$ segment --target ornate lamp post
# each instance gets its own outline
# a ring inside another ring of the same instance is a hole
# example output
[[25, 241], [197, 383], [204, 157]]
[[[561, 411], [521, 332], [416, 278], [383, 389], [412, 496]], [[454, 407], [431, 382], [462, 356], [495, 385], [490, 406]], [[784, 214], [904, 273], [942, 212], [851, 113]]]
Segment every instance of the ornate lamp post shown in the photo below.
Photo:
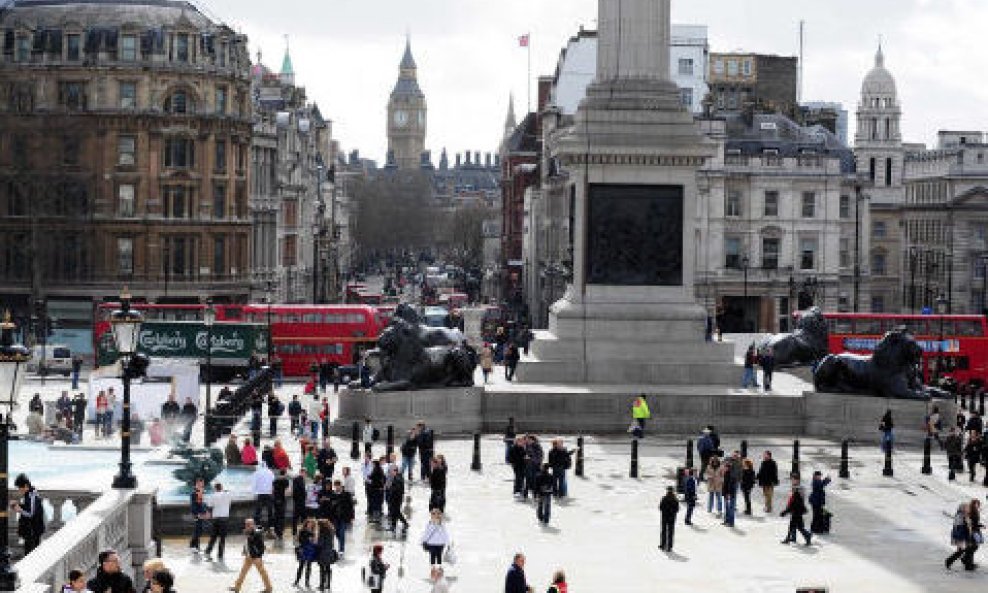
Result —
[[939, 319], [939, 333], [937, 351], [938, 355], [936, 359], [934, 378], [934, 384], [938, 383], [941, 375], [941, 370], [944, 363], [943, 355], [944, 353], [943, 343], [944, 339], [944, 315], [947, 309], [948, 299], [941, 293], [936, 300], [936, 306]]
[[212, 346], [212, 330], [216, 317], [216, 312], [211, 297], [206, 302], [206, 306], [204, 312], [204, 324], [206, 328], [207, 334], [206, 373], [206, 407], [204, 417], [204, 446], [207, 447], [211, 444], [211, 425], [210, 421], [211, 407], [211, 392], [212, 370], [211, 360]]
[[7, 418], [0, 417], [0, 532], [2, 532], [2, 544], [0, 544], [0, 591], [16, 591], [19, 587], [19, 577], [10, 562], [9, 535], [8, 446], [10, 427], [10, 416], [26, 371], [26, 365], [31, 357], [30, 351], [23, 345], [13, 343], [13, 335], [16, 327], [10, 320], [10, 311], [5, 313], [3, 322], [0, 326], [0, 377], [0, 390], [8, 391], [11, 404]]
[[130, 309], [131, 296], [125, 288], [120, 296], [121, 308], [113, 312], [110, 319], [115, 346], [122, 359], [123, 411], [121, 422], [121, 456], [119, 473], [113, 478], [112, 487], [116, 489], [132, 489], [137, 487], [137, 480], [131, 471], [130, 450], [130, 388], [132, 379], [142, 376], [147, 364], [147, 358], [137, 353], [140, 329], [143, 319], [142, 315], [137, 311]]
[[742, 321], [742, 332], [747, 332], [748, 330], [747, 320], [748, 296], [748, 270], [750, 263], [750, 261], [747, 255], [743, 255], [740, 260], [740, 265], [743, 272], [743, 292]]
[[272, 357], [272, 332], [271, 334], [272, 312], [273, 282], [268, 281], [266, 287], [266, 294], [265, 298], [267, 306], [267, 330], [268, 334], [267, 339], [267, 360], [269, 364]]

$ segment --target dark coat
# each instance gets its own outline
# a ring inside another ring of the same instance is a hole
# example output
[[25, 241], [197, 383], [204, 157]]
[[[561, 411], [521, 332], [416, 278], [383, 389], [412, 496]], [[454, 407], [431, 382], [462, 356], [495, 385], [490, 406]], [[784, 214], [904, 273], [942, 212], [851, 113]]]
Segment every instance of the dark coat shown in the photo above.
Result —
[[42, 504], [42, 500], [37, 491], [32, 486], [24, 495], [19, 502], [21, 510], [18, 514], [17, 534], [23, 537], [33, 534], [40, 537], [43, 533], [45, 529], [44, 518], [44, 512]]
[[98, 569], [95, 577], [87, 582], [87, 588], [94, 592], [98, 591], [102, 593], [108, 589], [113, 593], [135, 593], [135, 588], [132, 579], [127, 575], [121, 572], [111, 573], [103, 572], [102, 568]]
[[417, 449], [417, 444], [416, 439], [411, 437], [406, 439], [401, 446], [400, 450], [403, 457], [414, 457]]
[[796, 490], [791, 495], [785, 508], [780, 515], [781, 516], [791, 515], [794, 517], [801, 517], [806, 514], [807, 510], [802, 494]]
[[348, 492], [344, 490], [338, 492], [334, 492], [331, 497], [332, 503], [332, 511], [333, 515], [336, 519], [348, 522], [353, 521], [355, 514], [354, 508], [355, 504], [352, 495]]
[[814, 479], [811, 483], [811, 492], [808, 501], [812, 507], [822, 507], [826, 505], [826, 499], [825, 488], [831, 481], [829, 477], [824, 479]]
[[756, 474], [754, 470], [746, 468], [742, 470], [740, 483], [742, 491], [748, 492], [752, 490], [754, 486], [756, 479]]
[[255, 529], [247, 534], [245, 546], [248, 555], [252, 558], [262, 558], [265, 552], [265, 547], [263, 533], [261, 530]]
[[524, 571], [523, 569], [515, 564], [512, 564], [506, 575], [504, 592], [507, 593], [527, 593], [528, 587]]
[[756, 475], [757, 484], [762, 487], [769, 486], [775, 486], [779, 484], [778, 466], [774, 459], [770, 459], [766, 460], [763, 460]]
[[509, 463], [516, 468], [524, 468], [526, 461], [525, 459], [526, 455], [526, 451], [525, 447], [514, 443], [509, 450], [508, 457]]
[[667, 493], [660, 501], [659, 508], [661, 515], [663, 521], [670, 522], [674, 521], [679, 509], [679, 502], [675, 494], [671, 493]]
[[569, 469], [571, 465], [571, 458], [569, 453], [564, 449], [554, 447], [549, 449], [548, 459], [548, 463], [552, 469], [556, 472], [563, 470]]
[[691, 475], [684, 479], [684, 495], [686, 503], [695, 504], [697, 500], [697, 478]]
[[387, 488], [386, 493], [386, 501], [389, 507], [399, 508], [404, 498], [405, 488], [404, 480], [400, 474], [391, 477], [390, 487]]

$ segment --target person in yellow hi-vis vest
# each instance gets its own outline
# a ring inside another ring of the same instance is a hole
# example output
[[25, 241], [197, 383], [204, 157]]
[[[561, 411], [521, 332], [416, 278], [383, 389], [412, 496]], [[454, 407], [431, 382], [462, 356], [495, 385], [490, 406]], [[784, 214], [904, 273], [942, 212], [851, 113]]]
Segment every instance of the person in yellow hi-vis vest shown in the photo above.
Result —
[[635, 399], [632, 409], [632, 414], [634, 421], [638, 424], [639, 428], [643, 431], [645, 427], [646, 420], [650, 418], [650, 411], [644, 395], [641, 395]]

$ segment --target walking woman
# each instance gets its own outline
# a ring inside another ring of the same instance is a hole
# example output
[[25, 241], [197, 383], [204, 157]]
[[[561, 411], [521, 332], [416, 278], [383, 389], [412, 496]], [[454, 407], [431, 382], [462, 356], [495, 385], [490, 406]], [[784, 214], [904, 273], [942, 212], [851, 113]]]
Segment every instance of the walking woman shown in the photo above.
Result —
[[317, 539], [319, 535], [317, 523], [315, 518], [310, 517], [305, 520], [301, 529], [298, 534], [298, 542], [296, 548], [296, 555], [298, 564], [294, 586], [298, 587], [304, 570], [306, 588], [310, 588], [310, 581], [312, 564], [317, 560], [318, 554]]
[[384, 562], [382, 558], [383, 548], [382, 544], [375, 544], [372, 549], [372, 554], [367, 567], [364, 568], [363, 579], [370, 589], [371, 593], [381, 593], [384, 587], [384, 582], [387, 571], [390, 567], [390, 564]]
[[318, 553], [317, 560], [319, 568], [319, 591], [327, 591], [331, 588], [332, 572], [332, 564], [336, 563], [339, 557], [334, 547], [334, 542], [335, 532], [332, 523], [327, 519], [320, 519], [318, 523], [317, 538], [317, 545]]
[[744, 458], [742, 462], [742, 469], [740, 483], [745, 505], [744, 510], [745, 515], [752, 515], [751, 504], [751, 493], [754, 487], [756, 478], [756, 473], [753, 466], [753, 462], [748, 458]]
[[708, 513], [712, 512], [715, 499], [716, 502], [718, 516], [722, 513], [723, 507], [723, 498], [722, 494], [723, 484], [723, 474], [721, 471], [721, 462], [719, 457], [715, 456], [710, 459], [709, 466], [712, 471], [710, 475], [707, 479], [708, 499]]
[[422, 545], [429, 554], [431, 565], [441, 564], [443, 551], [450, 541], [450, 537], [443, 521], [443, 513], [437, 509], [433, 509], [430, 513], [430, 519], [423, 533], [421, 541]]
[[950, 537], [952, 545], [956, 548], [955, 552], [945, 559], [945, 567], [949, 570], [954, 562], [964, 556], [971, 539], [969, 503], [961, 503], [958, 508], [954, 516]]
[[974, 562], [974, 554], [983, 542], [983, 526], [980, 522], [980, 511], [981, 503], [979, 499], [972, 499], [969, 505], [969, 523], [970, 535], [969, 542], [962, 559], [966, 570], [973, 571], [978, 567]]

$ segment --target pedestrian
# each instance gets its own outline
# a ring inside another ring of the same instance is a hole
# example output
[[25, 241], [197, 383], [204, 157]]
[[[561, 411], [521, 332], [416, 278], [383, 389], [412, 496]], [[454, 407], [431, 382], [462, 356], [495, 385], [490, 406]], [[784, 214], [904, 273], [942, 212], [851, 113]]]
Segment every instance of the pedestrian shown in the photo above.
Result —
[[95, 403], [95, 436], [98, 438], [107, 436], [104, 432], [104, 417], [106, 416], [108, 404], [106, 393], [104, 390], [100, 390], [97, 395]]
[[546, 593], [568, 593], [568, 588], [564, 571], [560, 569], [554, 572], [552, 583]]
[[442, 455], [439, 455], [432, 459], [432, 468], [428, 476], [430, 491], [429, 510], [438, 509], [445, 512], [446, 500], [446, 492], [448, 468]]
[[703, 480], [710, 461], [716, 452], [716, 448], [712, 436], [712, 431], [709, 426], [703, 429], [700, 437], [698, 438], [696, 447], [701, 461], [701, 466], [698, 477], [699, 480]]
[[309, 436], [314, 441], [318, 441], [320, 423], [320, 414], [322, 410], [322, 405], [317, 391], [306, 396], [307, 403], [306, 408], [306, 414], [309, 427]]
[[544, 525], [548, 525], [551, 513], [551, 504], [554, 487], [554, 478], [552, 474], [548, 463], [543, 463], [540, 470], [535, 479], [535, 493], [537, 506], [536, 511], [537, 519]]
[[175, 593], [174, 587], [174, 577], [171, 572], [165, 569], [154, 571], [149, 584], [149, 591], [152, 593]]
[[404, 500], [405, 487], [401, 469], [396, 465], [390, 465], [390, 479], [387, 481], [385, 494], [388, 511], [389, 525], [389, 529], [397, 535], [397, 522], [402, 522], [404, 534], [407, 534], [408, 528], [408, 523], [400, 508]]
[[718, 516], [722, 515], [723, 505], [723, 482], [724, 478], [721, 469], [721, 463], [719, 458], [715, 456], [710, 459], [710, 464], [711, 474], [707, 479], [708, 501], [708, 513], [712, 513], [715, 500], [716, 500], [717, 512]]
[[489, 343], [485, 342], [482, 347], [479, 354], [479, 360], [484, 379], [484, 384], [488, 384], [490, 376], [493, 370], [494, 362], [494, 353]]
[[305, 452], [302, 464], [303, 469], [305, 469], [308, 475], [314, 475], [319, 472], [318, 467], [318, 454], [315, 445], [306, 445]]
[[963, 443], [963, 439], [956, 427], [951, 427], [947, 437], [944, 440], [943, 447], [947, 456], [949, 473], [948, 474], [949, 480], [955, 480], [955, 471], [959, 471], [963, 472], [963, 456], [964, 452]]
[[430, 569], [430, 581], [433, 583], [429, 593], [449, 593], [449, 583], [445, 576], [443, 567], [440, 565], [433, 565]]
[[524, 569], [526, 558], [523, 553], [516, 553], [506, 575], [504, 593], [533, 593], [532, 587], [528, 585]]
[[753, 462], [750, 459], [746, 458], [742, 460], [742, 468], [740, 485], [744, 500], [745, 507], [744, 512], [745, 515], [752, 515], [751, 504], [751, 493], [754, 487], [756, 479], [756, 473], [753, 466]]
[[785, 508], [779, 516], [784, 516], [789, 515], [789, 524], [786, 538], [780, 542], [784, 544], [795, 543], [797, 531], [805, 537], [805, 546], [811, 545], [812, 534], [804, 528], [804, 516], [806, 513], [806, 508], [801, 487], [796, 486], [791, 493]]
[[132, 578], [121, 571], [119, 554], [114, 549], [106, 549], [98, 553], [98, 563], [96, 575], [88, 581], [86, 586], [90, 591], [106, 593], [136, 593]]
[[975, 570], [977, 566], [974, 561], [974, 554], [983, 542], [983, 535], [982, 530], [984, 527], [980, 521], [980, 513], [981, 501], [978, 499], [972, 499], [969, 504], [969, 523], [970, 535], [969, 542], [962, 559], [966, 570]]
[[516, 430], [514, 417], [509, 417], [508, 425], [505, 429], [503, 441], [505, 445], [505, 463], [510, 464], [511, 463], [509, 458], [512, 445], [513, 445], [517, 435], [517, 430]]
[[526, 497], [528, 489], [525, 484], [525, 480], [527, 465], [525, 444], [526, 440], [524, 436], [518, 436], [509, 450], [508, 455], [508, 460], [514, 473], [513, 490], [514, 497], [523, 499]]
[[568, 494], [568, 486], [566, 477], [566, 473], [572, 464], [572, 452], [565, 450], [562, 437], [558, 437], [552, 440], [552, 446], [549, 451], [548, 458], [548, 464], [551, 469], [554, 482], [554, 489], [555, 495], [559, 498], [565, 498]]
[[982, 456], [982, 449], [983, 445], [981, 436], [976, 431], [970, 431], [968, 437], [968, 441], [964, 448], [964, 455], [968, 464], [969, 474], [969, 481], [974, 483], [975, 479], [977, 466]]
[[284, 470], [291, 469], [291, 464], [289, 456], [280, 439], [275, 439], [271, 452], [271, 459], [273, 463], [272, 469], [277, 470]]
[[328, 480], [333, 478], [335, 471], [335, 465], [338, 460], [336, 453], [331, 444], [329, 437], [325, 437], [321, 446], [316, 455], [317, 471], [322, 474], [323, 478]]
[[246, 540], [243, 551], [244, 559], [239, 575], [230, 590], [238, 593], [251, 567], [255, 568], [261, 577], [264, 587], [262, 593], [273, 593], [273, 588], [263, 562], [263, 558], [265, 551], [263, 532], [257, 528], [254, 519], [248, 518], [245, 522], [244, 533]]
[[363, 570], [363, 580], [372, 593], [381, 593], [383, 589], [387, 571], [390, 567], [390, 563], [385, 563], [382, 558], [383, 548], [382, 544], [375, 544], [372, 548], [372, 553], [368, 564]]
[[273, 391], [269, 395], [267, 404], [269, 423], [269, 438], [276, 438], [278, 418], [284, 413], [284, 405]]
[[[373, 425], [369, 417], [365, 417], [364, 423], [365, 422], [362, 433], [362, 441], [364, 445], [364, 450], [366, 455], [372, 455], [373, 444], [376, 439], [375, 435], [377, 430]], [[315, 417], [318, 418], [318, 411]]]
[[[344, 483], [340, 480], [335, 480], [333, 484], [332, 505], [332, 513], [331, 518], [339, 548], [339, 553], [342, 557], [345, 551], [345, 536], [347, 531], [351, 528], [355, 515], [355, 503], [352, 493], [346, 489]], [[344, 475], [349, 475], [348, 468], [344, 468]]]
[[675, 488], [670, 485], [660, 502], [659, 507], [661, 518], [660, 544], [659, 549], [668, 552], [672, 552], [674, 536], [675, 522], [679, 509], [679, 502], [675, 492]]
[[505, 379], [510, 382], [513, 380], [518, 363], [520, 360], [520, 354], [517, 344], [512, 343], [507, 346], [505, 354]]
[[276, 540], [282, 541], [283, 537], [287, 506], [287, 494], [291, 483], [287, 473], [287, 469], [279, 469], [277, 476], [272, 483], [272, 499], [274, 510], [274, 519], [272, 527]]
[[416, 443], [419, 454], [420, 472], [421, 480], [429, 479], [432, 468], [432, 458], [434, 454], [435, 442], [435, 435], [433, 430], [427, 427], [423, 420], [418, 420], [416, 426]]
[[71, 390], [79, 390], [79, 382], [83, 361], [82, 357], [79, 355], [75, 355], [72, 359]]
[[200, 538], [204, 529], [205, 522], [209, 517], [209, 510], [205, 502], [204, 481], [199, 477], [195, 482], [194, 488], [190, 496], [190, 513], [194, 521], [193, 532], [188, 547], [198, 553], [200, 550]]
[[721, 470], [724, 476], [722, 489], [725, 503], [725, 512], [724, 525], [733, 527], [735, 522], [737, 503], [737, 495], [743, 470], [739, 451], [735, 450], [722, 464]]
[[683, 480], [684, 497], [684, 501], [686, 505], [685, 525], [692, 525], [692, 515], [697, 502], [697, 493], [698, 483], [692, 468], [686, 468]]
[[372, 467], [367, 479], [368, 509], [370, 516], [369, 521], [376, 524], [380, 524], [383, 514], [384, 493], [386, 478], [380, 460], [376, 459], [372, 461]]
[[814, 471], [811, 483], [811, 491], [808, 501], [812, 510], [810, 531], [815, 534], [827, 533], [830, 531], [827, 516], [825, 487], [830, 484], [831, 480], [828, 475], [825, 479], [820, 471]]
[[644, 431], [646, 422], [650, 417], [650, 411], [644, 393], [634, 400], [632, 408], [632, 412], [633, 420], [642, 432]]
[[295, 551], [297, 562], [297, 568], [294, 586], [299, 588], [299, 583], [304, 571], [305, 579], [305, 588], [311, 588], [310, 581], [312, 564], [317, 560], [318, 555], [317, 540], [318, 532], [317, 520], [313, 517], [309, 517], [304, 522], [298, 536]]
[[185, 403], [182, 407], [180, 414], [181, 420], [184, 426], [183, 441], [190, 442], [192, 429], [198, 414], [197, 408], [191, 397], [187, 397]]
[[211, 519], [211, 530], [210, 537], [205, 550], [205, 556], [209, 561], [215, 544], [217, 547], [217, 560], [223, 562], [226, 538], [228, 531], [228, 524], [232, 499], [232, 495], [229, 491], [225, 490], [220, 482], [216, 482], [212, 492], [208, 497], [207, 502]]
[[525, 454], [526, 469], [525, 477], [526, 499], [528, 491], [532, 493], [533, 499], [537, 496], [536, 477], [543, 463], [544, 455], [542, 447], [538, 440], [537, 436], [533, 434], [526, 435]]
[[944, 447], [944, 443], [939, 436], [942, 429], [942, 421], [940, 412], [938, 406], [933, 406], [929, 415], [927, 416], [926, 421], [927, 436], [937, 442], [942, 450]]
[[62, 587], [62, 593], [93, 593], [87, 588], [85, 573], [78, 569], [73, 569], [68, 572], [66, 584]]
[[[319, 418], [320, 418], [324, 439], [329, 439], [329, 429], [331, 417], [330, 407], [329, 405], [328, 398], [324, 397], [322, 403]], [[327, 477], [331, 477], [331, 475], [327, 475]]]
[[306, 476], [308, 475], [305, 469], [301, 468], [296, 475], [291, 478], [290, 490], [292, 502], [292, 517], [291, 528], [293, 536], [297, 535], [297, 529], [307, 516], [306, 509], [306, 495], [307, 491]]
[[881, 449], [884, 454], [892, 451], [894, 444], [894, 426], [891, 409], [887, 409], [880, 421], [879, 430], [882, 434], [881, 441]]
[[764, 391], [767, 392], [771, 390], [775, 359], [773, 350], [771, 346], [767, 346], [763, 351], [759, 358], [759, 360], [763, 373], [763, 383]]
[[984, 425], [982, 417], [977, 409], [971, 409], [970, 414], [965, 425], [965, 431], [974, 431], [980, 436], [984, 433]]
[[290, 421], [290, 428], [291, 434], [297, 436], [301, 434], [300, 427], [300, 420], [303, 410], [298, 394], [294, 394], [291, 401], [288, 406], [288, 413]]
[[78, 436], [80, 444], [82, 441], [85, 424], [86, 409], [88, 402], [82, 392], [78, 392], [72, 400], [72, 406], [73, 428]]
[[426, 552], [428, 552], [431, 565], [437, 565], [442, 563], [443, 552], [446, 546], [450, 544], [450, 536], [444, 522], [444, 516], [442, 511], [438, 509], [432, 509], [430, 512], [430, 518], [423, 532], [421, 539], [421, 543]]
[[241, 450], [241, 461], [243, 465], [252, 466], [258, 465], [258, 461], [256, 449], [253, 445], [250, 438], [244, 438], [244, 444]]
[[240, 449], [237, 443], [237, 438], [235, 434], [231, 433], [225, 446], [224, 452], [227, 465], [235, 466], [242, 464], [241, 454]]
[[[965, 553], [968, 547], [973, 543], [971, 535], [970, 510], [970, 503], [962, 503], [958, 507], [953, 519], [950, 535], [951, 545], [955, 547], [955, 552], [945, 559], [945, 567], [949, 570], [954, 562], [965, 557]], [[967, 570], [973, 570], [973, 568], [968, 568], [967, 564], [963, 562]]]
[[114, 419], [116, 408], [117, 397], [113, 387], [108, 387], [106, 396], [107, 404], [106, 411], [103, 418], [104, 422], [104, 437], [112, 436], [114, 431]]
[[764, 509], [766, 513], [772, 513], [774, 489], [779, 483], [778, 468], [777, 464], [773, 458], [771, 451], [766, 450], [763, 454], [763, 457], [756, 475], [756, 481], [762, 491], [764, 499], [765, 505]]
[[13, 512], [17, 514], [17, 534], [24, 542], [24, 556], [28, 555], [39, 545], [41, 537], [45, 530], [44, 513], [42, 500], [26, 475], [22, 473], [15, 478], [14, 485], [18, 490], [20, 497], [19, 501], [15, 501], [11, 505]]
[[417, 434], [414, 428], [409, 430], [405, 439], [400, 448], [402, 458], [401, 465], [400, 474], [404, 475], [407, 474], [407, 479], [409, 483], [413, 483], [413, 472], [417, 447], [417, 443], [416, 438]]
[[267, 515], [267, 521], [266, 525], [267, 529], [272, 529], [274, 522], [273, 485], [274, 479], [274, 473], [263, 463], [259, 463], [253, 475], [252, 484], [252, 491], [255, 501], [253, 512], [254, 525], [261, 526], [261, 518], [262, 511], [266, 511]]
[[744, 358], [744, 365], [742, 383], [742, 389], [746, 389], [750, 386], [759, 387], [755, 373], [755, 367], [758, 362], [758, 355], [753, 342], [747, 349]]
[[317, 537], [316, 541], [317, 547], [317, 562], [319, 569], [319, 591], [327, 591], [331, 588], [332, 572], [332, 565], [338, 561], [339, 556], [334, 547], [334, 543], [335, 531], [332, 524], [329, 519], [319, 519], [317, 526]]

